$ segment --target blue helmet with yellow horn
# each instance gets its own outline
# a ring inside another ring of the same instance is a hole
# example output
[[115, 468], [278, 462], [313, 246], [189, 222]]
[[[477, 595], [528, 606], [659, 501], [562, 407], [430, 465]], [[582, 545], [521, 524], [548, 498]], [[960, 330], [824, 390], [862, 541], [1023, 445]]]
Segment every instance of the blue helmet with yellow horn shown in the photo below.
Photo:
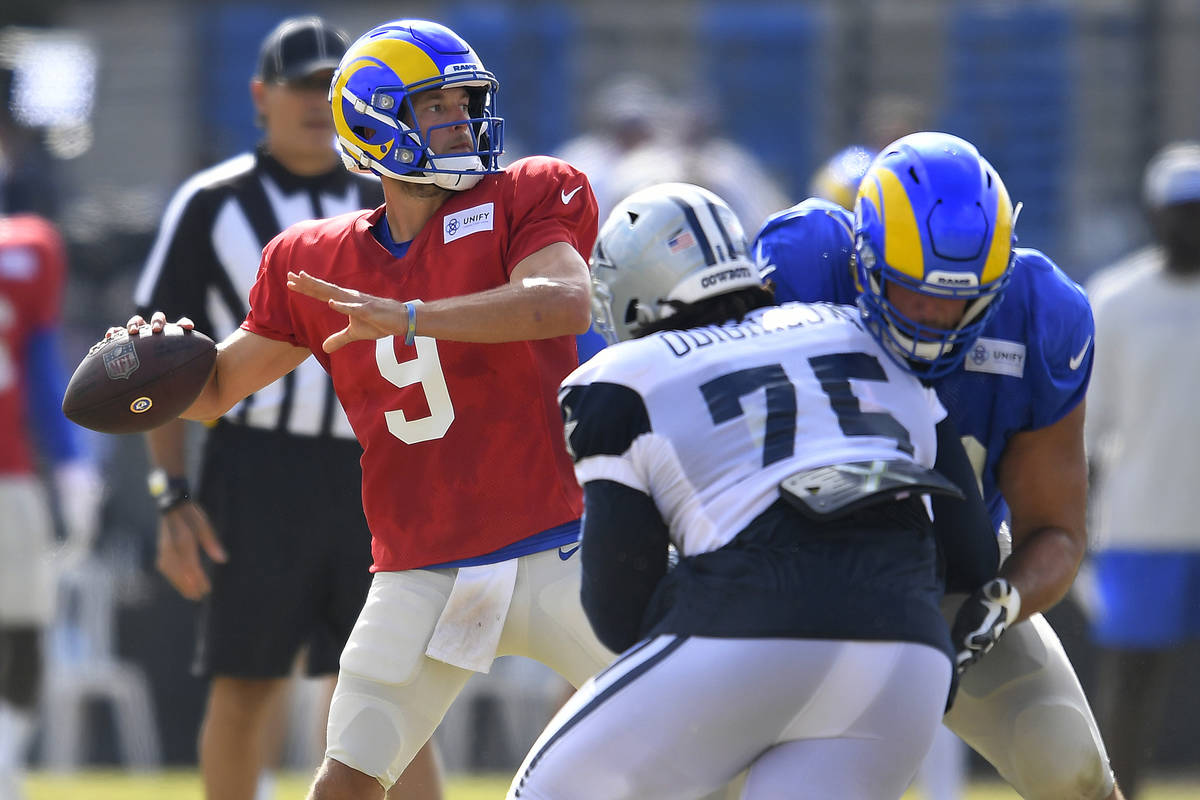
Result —
[[[902, 137], [881, 151], [862, 180], [856, 200], [854, 220], [856, 275], [861, 293], [858, 301], [869, 331], [899, 363], [925, 379], [938, 378], [956, 369], [995, 311], [1012, 274], [1014, 229], [1017, 213], [998, 174], [968, 141], [945, 133], [923, 132]], [[889, 283], [932, 297], [967, 301], [962, 317], [954, 328], [935, 327], [907, 317], [887, 298]]]
[[[382, 24], [362, 35], [343, 56], [330, 88], [329, 94], [339, 146], [348, 169], [459, 191], [474, 187], [484, 174], [499, 171], [498, 157], [503, 153], [503, 119], [496, 114], [497, 79], [484, 66], [468, 43], [447, 27], [426, 20], [406, 19]], [[416, 126], [412, 97], [421, 91], [463, 86], [468, 92], [468, 121], [474, 134], [475, 150], [442, 155], [434, 154], [428, 144], [431, 131], [455, 122], [422, 131]]]

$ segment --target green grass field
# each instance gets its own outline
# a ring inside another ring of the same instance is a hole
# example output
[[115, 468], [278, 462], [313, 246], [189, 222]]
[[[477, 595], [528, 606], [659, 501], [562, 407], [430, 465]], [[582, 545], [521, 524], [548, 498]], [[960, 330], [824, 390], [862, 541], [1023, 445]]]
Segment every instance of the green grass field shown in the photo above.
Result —
[[[67, 775], [32, 773], [26, 783], [28, 800], [177, 800], [203, 800], [200, 779], [195, 771], [170, 771], [141, 775], [112, 771], [91, 771]], [[496, 775], [492, 776], [455, 776], [448, 781], [446, 800], [503, 800], [510, 776]], [[1200, 782], [1158, 782], [1150, 785], [1141, 795], [1140, 800], [1200, 800]], [[276, 800], [303, 800], [308, 782], [308, 775], [290, 774], [279, 777], [276, 790]], [[971, 786], [965, 800], [1020, 800], [1008, 786], [992, 783]], [[920, 800], [916, 792], [910, 792], [904, 800]]]
[[[25, 786], [28, 800], [175, 800], [203, 800], [202, 785], [197, 771], [167, 771], [139, 775], [116, 771], [89, 771], [67, 775], [35, 773], [29, 775]], [[449, 781], [445, 800], [502, 800], [511, 776], [458, 776]], [[281, 774], [276, 785], [275, 800], [304, 800], [311, 774]]]

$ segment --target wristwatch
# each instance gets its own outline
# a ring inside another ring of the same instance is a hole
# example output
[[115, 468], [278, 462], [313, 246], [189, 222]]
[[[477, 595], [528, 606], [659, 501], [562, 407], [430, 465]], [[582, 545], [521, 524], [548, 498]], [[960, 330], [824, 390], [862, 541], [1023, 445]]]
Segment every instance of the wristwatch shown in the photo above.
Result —
[[191, 500], [189, 483], [186, 477], [170, 477], [164, 468], [156, 468], [149, 473], [147, 482], [150, 495], [155, 499], [160, 513], [167, 513], [182, 504]]

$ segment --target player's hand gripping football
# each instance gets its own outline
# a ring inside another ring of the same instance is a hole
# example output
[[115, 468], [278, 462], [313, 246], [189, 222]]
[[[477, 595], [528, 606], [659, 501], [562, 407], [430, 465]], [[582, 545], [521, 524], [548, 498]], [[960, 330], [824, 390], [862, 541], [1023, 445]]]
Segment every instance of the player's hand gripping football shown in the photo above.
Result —
[[[157, 564], [157, 568], [184, 598], [199, 600], [212, 589], [199, 555], [201, 548], [213, 562], [224, 563], [229, 559], [202, 508], [189, 500], [164, 513], [160, 519]], [[167, 323], [164, 312], [155, 311], [148, 322], [140, 315], [133, 315], [123, 327], [130, 335], [138, 335], [139, 329], [149, 326], [152, 334], [162, 333]], [[182, 317], [175, 323], [186, 330], [194, 330], [194, 324], [190, 318]], [[121, 331], [120, 326], [107, 330], [106, 339]]]
[[393, 335], [404, 336], [408, 328], [407, 305], [400, 301], [376, 296], [338, 286], [300, 271], [288, 273], [288, 288], [299, 293], [328, 303], [329, 307], [349, 317], [347, 327], [327, 337], [322, 346], [326, 353], [331, 353], [351, 342], [361, 340], [373, 340]]
[[1020, 596], [1016, 588], [1005, 578], [994, 578], [974, 592], [959, 609], [951, 629], [951, 639], [956, 651], [957, 668], [960, 674], [968, 667], [975, 663], [993, 648], [1003, 633], [1018, 617], [1020, 610]]
[[[124, 324], [124, 330], [132, 335], [136, 335], [142, 327], [150, 326], [152, 333], [163, 333], [167, 322], [164, 312], [157, 311], [152, 314], [151, 321], [147, 321], [140, 315], [134, 315]], [[194, 330], [194, 323], [189, 317], [180, 317], [176, 324], [186, 330]], [[109, 339], [123, 329], [119, 327], [110, 327], [105, 334], [105, 340]]]

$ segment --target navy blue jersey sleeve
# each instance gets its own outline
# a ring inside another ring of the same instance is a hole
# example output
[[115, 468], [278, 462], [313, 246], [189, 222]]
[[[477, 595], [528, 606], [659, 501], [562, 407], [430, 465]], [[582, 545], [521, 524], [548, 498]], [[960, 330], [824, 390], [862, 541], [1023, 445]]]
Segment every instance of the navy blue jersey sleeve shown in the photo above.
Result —
[[[1094, 322], [1090, 305], [1084, 290], [1057, 267], [1048, 257], [1036, 250], [1021, 248], [1016, 252], [1030, 278], [1024, 302], [1029, 310], [1027, 346], [1029, 351], [1026, 373], [1032, 395], [1030, 427], [1036, 429], [1053, 424], [1070, 412], [1085, 398], [1093, 365]], [[1006, 297], [1003, 303], [1015, 299]]]
[[970, 593], [995, 576], [999, 563], [998, 544], [988, 511], [981, 496], [973, 469], [962, 444], [957, 428], [947, 416], [936, 426], [937, 442], [936, 470], [956, 485], [964, 493], [964, 500], [939, 494], [931, 496], [934, 518], [934, 531], [945, 572], [946, 592]]
[[587, 382], [587, 377], [596, 377], [611, 350], [567, 380], [579, 379], [581, 383], [564, 385], [559, 394], [568, 450], [577, 466], [576, 473], [583, 485], [585, 506], [581, 535], [582, 577], [581, 602], [598, 639], [615, 652], [621, 652], [639, 640], [644, 615], [655, 590], [666, 571], [669, 538], [668, 529], [655, 504], [625, 457], [637, 438], [650, 431], [649, 414], [642, 397], [628, 385], [600, 380]]
[[769, 217], [756, 236], [752, 250], [761, 273], [775, 282], [777, 302], [800, 301], [805, 302], [826, 301], [853, 305], [858, 294], [851, 268], [853, 245], [852, 218], [846, 210], [830, 202], [815, 198], [811, 198], [791, 208]]
[[568, 450], [576, 462], [592, 456], [618, 456], [626, 452], [637, 437], [650, 430], [649, 416], [642, 397], [631, 388], [615, 383], [598, 382], [584, 385], [564, 386], [560, 391], [559, 401], [563, 416]]
[[651, 498], [642, 492], [612, 481], [596, 480], [584, 484], [585, 509], [581, 540], [581, 603], [597, 638], [607, 647], [617, 653], [622, 652], [640, 640], [644, 615], [656, 588], [667, 571], [669, 534], [667, 527]]

